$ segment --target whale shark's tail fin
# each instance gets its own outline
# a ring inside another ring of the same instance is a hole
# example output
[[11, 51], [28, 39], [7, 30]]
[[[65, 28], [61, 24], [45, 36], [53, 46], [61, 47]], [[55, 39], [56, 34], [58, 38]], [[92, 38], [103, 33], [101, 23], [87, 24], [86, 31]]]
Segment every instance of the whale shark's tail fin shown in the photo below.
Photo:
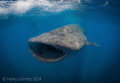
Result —
[[87, 41], [86, 44], [87, 45], [91, 45], [99, 47], [99, 45], [93, 42], [91, 42]]

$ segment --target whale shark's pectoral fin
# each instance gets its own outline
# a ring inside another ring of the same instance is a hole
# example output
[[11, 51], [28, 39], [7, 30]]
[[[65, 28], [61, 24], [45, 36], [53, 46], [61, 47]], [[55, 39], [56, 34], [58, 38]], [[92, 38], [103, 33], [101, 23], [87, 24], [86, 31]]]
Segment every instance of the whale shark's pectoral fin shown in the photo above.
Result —
[[86, 45], [90, 45], [99, 47], [99, 45], [93, 42], [91, 42], [87, 41], [86, 44]]

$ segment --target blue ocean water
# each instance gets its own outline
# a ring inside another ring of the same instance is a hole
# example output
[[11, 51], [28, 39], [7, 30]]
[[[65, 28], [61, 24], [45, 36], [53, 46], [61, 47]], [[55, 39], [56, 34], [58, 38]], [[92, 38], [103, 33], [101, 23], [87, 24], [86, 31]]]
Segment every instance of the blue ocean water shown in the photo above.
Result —
[[[83, 0], [74, 3], [70, 3], [71, 1], [65, 3], [61, 2], [58, 3], [54, 1], [49, 1], [41, 2], [41, 0], [37, 0], [36, 2], [27, 0], [26, 1], [12, 2], [14, 1], [6, 2], [0, 1], [0, 83], [8, 82], [16, 82], [11, 78], [16, 78], [18, 83], [21, 82], [25, 82], [37, 83], [35, 82], [44, 83], [120, 83], [120, 42], [120, 10], [119, 1], [105, 0]], [[85, 46], [77, 53], [71, 55], [60, 61], [56, 63], [44, 63], [39, 61], [33, 57], [29, 50], [28, 42], [29, 38], [31, 38], [60, 27], [69, 24], [79, 24], [83, 29], [88, 41], [92, 41], [100, 45], [100, 47], [92, 46]], [[24, 80], [21, 78], [32, 78], [32, 80]], [[37, 80], [33, 80], [36, 76]]]

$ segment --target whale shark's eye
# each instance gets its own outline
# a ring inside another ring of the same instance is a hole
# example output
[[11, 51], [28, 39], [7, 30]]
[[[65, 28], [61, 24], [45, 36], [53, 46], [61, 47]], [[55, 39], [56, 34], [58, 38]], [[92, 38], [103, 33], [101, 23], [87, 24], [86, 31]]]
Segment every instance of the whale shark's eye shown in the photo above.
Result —
[[59, 48], [56, 48], [53, 46], [41, 43], [34, 42], [30, 42], [29, 45], [31, 51], [37, 59], [42, 60], [40, 59], [44, 60], [44, 62], [50, 61], [49, 60], [53, 62], [62, 58], [66, 56], [67, 54], [67, 52]]

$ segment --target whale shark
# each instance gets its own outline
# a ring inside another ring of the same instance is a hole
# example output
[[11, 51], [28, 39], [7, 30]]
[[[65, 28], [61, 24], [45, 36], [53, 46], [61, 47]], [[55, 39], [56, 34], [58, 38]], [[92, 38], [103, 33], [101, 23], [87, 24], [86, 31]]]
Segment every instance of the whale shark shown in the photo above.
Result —
[[83, 46], [88, 45], [99, 46], [99, 45], [93, 42], [89, 42], [84, 34], [84, 33], [81, 27], [79, 26], [81, 25], [75, 24], [68, 24], [70, 25], [66, 25], [61, 27], [48, 32], [43, 33], [36, 37], [30, 38], [28, 41], [30, 51], [34, 57], [43, 62], [51, 63], [52, 62], [57, 62], [61, 60], [67, 56], [73, 51], [77, 51], [80, 50]]

